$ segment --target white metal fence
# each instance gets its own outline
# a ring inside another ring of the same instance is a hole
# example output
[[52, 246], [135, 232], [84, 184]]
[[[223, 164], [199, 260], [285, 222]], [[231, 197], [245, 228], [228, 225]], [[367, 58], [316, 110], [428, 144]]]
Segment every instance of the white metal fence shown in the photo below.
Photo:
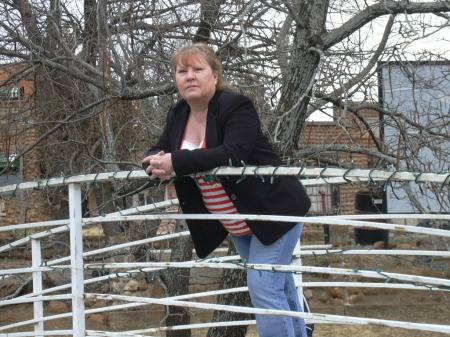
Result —
[[[390, 218], [394, 223], [368, 221], [373, 215], [302, 217], [247, 215], [188, 215], [164, 213], [148, 214], [152, 211], [172, 206], [177, 200], [167, 201], [141, 206], [102, 216], [87, 218], [82, 217], [81, 193], [83, 184], [99, 183], [110, 180], [149, 179], [143, 171], [104, 173], [56, 178], [1, 187], [0, 196], [7, 197], [19, 190], [50, 188], [64, 185], [68, 186], [69, 206], [68, 219], [0, 227], [1, 232], [25, 229], [44, 230], [0, 247], [0, 254], [27, 245], [31, 245], [32, 255], [31, 265], [27, 267], [0, 270], [0, 280], [16, 275], [32, 276], [33, 292], [1, 301], [0, 308], [22, 303], [34, 303], [34, 319], [0, 326], [0, 336], [148, 336], [163, 331], [167, 327], [156, 327], [140, 330], [131, 330], [119, 332], [86, 330], [86, 315], [91, 314], [146, 306], [154, 304], [258, 314], [272, 314], [306, 318], [309, 322], [328, 323], [377, 325], [446, 333], [450, 333], [450, 325], [443, 325], [310, 313], [287, 312], [196, 302], [199, 297], [216, 295], [228, 292], [245, 292], [246, 288], [231, 289], [166, 298], [154, 298], [85, 292], [85, 285], [111, 280], [118, 277], [173, 268], [250, 268], [280, 272], [307, 273], [355, 276], [362, 276], [386, 281], [384, 282], [303, 282], [298, 277], [299, 287], [377, 287], [403, 289], [449, 291], [450, 281], [445, 278], [420, 276], [367, 270], [306, 266], [296, 263], [290, 266], [241, 265], [237, 256], [217, 257], [200, 261], [174, 262], [145, 262], [88, 264], [83, 260], [88, 257], [128, 247], [190, 235], [186, 232], [165, 235], [84, 252], [82, 229], [94, 224], [113, 221], [137, 221], [148, 220], [214, 218], [302, 222], [335, 226], [359, 226], [411, 233], [418, 233], [446, 238], [450, 237], [450, 230], [400, 225], [395, 220], [413, 218], [450, 220], [450, 214], [403, 214], [389, 215], [377, 214], [378, 219]], [[418, 173], [383, 170], [345, 169], [335, 168], [261, 167], [229, 168], [214, 169], [208, 173], [214, 175], [259, 175], [263, 176], [292, 175], [303, 178], [302, 183], [307, 186], [330, 183], [406, 181], [440, 184], [443, 191], [449, 188], [450, 173]], [[407, 256], [450, 257], [450, 251], [392, 250], [364, 250], [358, 249], [342, 251], [326, 246], [311, 247], [305, 246], [294, 253], [299, 257], [324, 254], [357, 255], [367, 254]], [[53, 235], [70, 231], [70, 256], [46, 261], [42, 257], [41, 242]], [[70, 269], [71, 279], [69, 283], [43, 290], [43, 273]], [[72, 312], [44, 317], [44, 303], [49, 300], [71, 300]], [[44, 322], [67, 317], [72, 318], [72, 330], [44, 330]], [[122, 303], [103, 308], [86, 309], [84, 303], [87, 297], [114, 301]], [[253, 321], [182, 325], [171, 329], [193, 329], [224, 325], [254, 325]], [[84, 272], [93, 268], [102, 268], [104, 275], [85, 279]], [[32, 324], [33, 331], [10, 333], [12, 329]], [[70, 290], [70, 294], [54, 294], [58, 292]], [[394, 279], [401, 283], [389, 283]]]

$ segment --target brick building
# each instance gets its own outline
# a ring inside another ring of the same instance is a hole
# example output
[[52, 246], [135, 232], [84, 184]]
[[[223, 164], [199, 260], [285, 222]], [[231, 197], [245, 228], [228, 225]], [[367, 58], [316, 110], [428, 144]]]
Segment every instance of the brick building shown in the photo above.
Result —
[[[0, 71], [0, 170], [0, 186], [27, 181], [33, 181], [41, 178], [38, 163], [40, 154], [38, 150], [33, 151], [13, 163], [9, 169], [5, 169], [23, 150], [29, 148], [39, 137], [38, 131], [26, 125], [33, 117], [33, 105], [34, 81], [30, 79], [15, 80], [15, 76], [25, 70], [20, 66], [3, 67]], [[19, 191], [12, 196], [3, 196], [0, 200], [0, 226], [31, 222], [50, 220], [51, 216], [48, 207], [48, 203], [43, 193], [39, 191], [31, 191], [25, 192]]]
[[[376, 168], [376, 159], [368, 154], [353, 153], [342, 151], [343, 147], [359, 147], [376, 152], [377, 150], [372, 137], [362, 123], [354, 114], [338, 109], [334, 114], [334, 121], [307, 122], [301, 141], [301, 148], [316, 147], [321, 149], [319, 159], [307, 162], [307, 166], [318, 166], [322, 167], [339, 165], [344, 168], [358, 167], [365, 168]], [[335, 185], [327, 184], [322, 186], [308, 187], [307, 191], [312, 201], [312, 207], [309, 215], [334, 214], [357, 214], [355, 203], [357, 193], [366, 193], [369, 187], [365, 184], [345, 184]], [[322, 235], [324, 229], [319, 225], [308, 225], [309, 234], [317, 233], [319, 237], [325, 237], [329, 235], [330, 242], [339, 242], [341, 238], [348, 239], [348, 226], [330, 226], [331, 233]], [[380, 140], [380, 115], [375, 109], [367, 109], [360, 112], [370, 126], [371, 131], [376, 138]], [[328, 150], [333, 145], [338, 145], [342, 148], [340, 152]]]
[[[359, 120], [352, 114], [341, 110], [335, 111], [335, 117], [334, 121], [330, 121], [308, 122], [301, 140], [301, 147], [318, 147], [324, 150], [319, 154], [319, 160], [306, 163], [310, 166], [318, 166], [323, 167], [333, 165], [332, 163], [342, 163], [342, 167], [347, 168], [355, 167], [368, 168], [373, 168], [376, 164], [375, 158], [366, 154], [327, 151], [327, 147], [334, 145], [342, 145], [350, 147], [359, 147], [376, 152], [377, 149], [369, 133]], [[308, 192], [313, 200], [313, 208], [312, 212], [322, 214], [322, 209], [319, 191], [325, 191], [327, 195], [328, 214], [354, 214], [355, 210], [355, 194], [361, 190], [365, 190], [367, 186], [352, 184], [333, 185], [326, 185], [315, 188], [310, 188]], [[367, 109], [360, 112], [368, 122], [375, 137], [380, 138], [380, 124], [379, 113], [375, 110]]]

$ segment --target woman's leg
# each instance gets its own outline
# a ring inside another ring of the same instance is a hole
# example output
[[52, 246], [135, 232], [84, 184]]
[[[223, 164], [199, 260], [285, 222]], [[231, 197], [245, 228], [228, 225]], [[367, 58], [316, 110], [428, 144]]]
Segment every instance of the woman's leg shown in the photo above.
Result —
[[[290, 311], [299, 312], [304, 312], [302, 304], [301, 305], [302, 298], [300, 298], [297, 289], [295, 285], [295, 281], [293, 275], [294, 274], [286, 274], [285, 293], [288, 300]], [[304, 319], [297, 318], [293, 318], [294, 336], [307, 336], [305, 321]]]
[[253, 234], [246, 234], [248, 235], [238, 236], [231, 235], [232, 240], [237, 251], [241, 258], [244, 262], [248, 261], [250, 245]]
[[[247, 270], [247, 277], [249, 290], [253, 305], [257, 308], [274, 309], [290, 311], [301, 311], [301, 308], [292, 274], [279, 272], [264, 272], [256, 270]], [[243, 259], [246, 257], [247, 262], [253, 264], [270, 264], [289, 265], [291, 261], [294, 248], [299, 239], [303, 225], [299, 224], [274, 243], [270, 245], [264, 245], [253, 235], [243, 238], [233, 239], [237, 249]], [[303, 319], [293, 319], [288, 317], [278, 316], [256, 315], [258, 331], [260, 337], [306, 337], [306, 331]]]

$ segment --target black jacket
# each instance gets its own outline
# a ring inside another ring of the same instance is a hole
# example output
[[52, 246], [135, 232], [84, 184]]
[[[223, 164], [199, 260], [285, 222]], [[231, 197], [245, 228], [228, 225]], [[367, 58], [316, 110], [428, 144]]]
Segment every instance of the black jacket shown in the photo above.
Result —
[[[252, 165], [263, 166], [279, 166], [284, 164], [275, 153], [267, 138], [262, 132], [258, 115], [254, 106], [247, 97], [230, 90], [217, 92], [209, 104], [206, 128], [206, 149], [179, 150], [190, 109], [186, 101], [181, 100], [171, 108], [164, 131], [157, 144], [148, 151], [147, 156], [162, 151], [172, 154], [172, 163], [176, 175], [175, 186], [182, 211], [186, 214], [208, 214], [200, 192], [194, 180], [186, 175], [206, 171], [215, 167]], [[303, 187], [296, 177], [279, 177], [274, 180], [268, 177], [246, 176], [244, 180], [239, 176], [221, 177], [222, 185], [240, 214], [254, 214], [304, 216], [309, 210], [311, 203]], [[200, 258], [206, 257], [224, 240], [228, 233], [217, 220], [187, 220], [188, 225], [197, 254]], [[296, 225], [292, 222], [246, 221], [252, 231], [264, 245], [271, 244]]]

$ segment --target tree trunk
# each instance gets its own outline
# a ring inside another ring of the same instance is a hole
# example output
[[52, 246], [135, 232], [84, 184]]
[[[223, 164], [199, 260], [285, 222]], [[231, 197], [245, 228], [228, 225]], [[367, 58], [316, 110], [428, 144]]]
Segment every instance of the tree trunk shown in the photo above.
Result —
[[[226, 289], [245, 286], [246, 284], [246, 270], [239, 270], [225, 269], [222, 278], [220, 289]], [[232, 326], [230, 327], [218, 327], [209, 329], [207, 337], [245, 337], [247, 332], [247, 326]], [[245, 306], [247, 307], [252, 305], [247, 291], [244, 293], [236, 293], [226, 294], [218, 296], [217, 303], [228, 305]], [[225, 311], [214, 311], [212, 322], [221, 322], [251, 319], [251, 314], [237, 313]], [[228, 252], [228, 255], [235, 255], [236, 251], [233, 245], [231, 245]]]
[[328, 4], [328, 0], [314, 0], [316, 1], [306, 2], [300, 6], [297, 13], [298, 19], [290, 60], [289, 69], [283, 82], [283, 89], [278, 109], [280, 115], [276, 126], [275, 133], [276, 146], [282, 156], [292, 156], [293, 152], [298, 149], [300, 136], [306, 117], [307, 109], [311, 96], [310, 96], [316, 73], [322, 54], [323, 45], [322, 36], [326, 33], [325, 26], [325, 19], [327, 14]]
[[[98, 212], [103, 215], [115, 212], [124, 209], [124, 206], [121, 199], [114, 199], [116, 194], [113, 182], [107, 181], [109, 182], [103, 182], [98, 190], [97, 189], [95, 195], [98, 208]], [[121, 237], [125, 234], [126, 231], [123, 223], [119, 221], [114, 222], [106, 222], [101, 224], [104, 233], [108, 239], [109, 243], [113, 244], [116, 240], [116, 238]]]
[[209, 41], [211, 33], [213, 26], [217, 21], [219, 17], [219, 13], [220, 5], [226, 1], [223, 0], [210, 0], [206, 1], [201, 1], [201, 17], [200, 24], [196, 33], [193, 40], [195, 42], [203, 42], [207, 43]]
[[[172, 271], [168, 274], [162, 277], [167, 287], [167, 296], [174, 296], [186, 294], [189, 292], [189, 281], [190, 269], [181, 269]], [[176, 239], [172, 247], [171, 262], [179, 262], [191, 260], [192, 258], [193, 243], [190, 237], [183, 237]], [[169, 306], [167, 314], [166, 323], [167, 326], [185, 325], [190, 323], [190, 318], [189, 309], [183, 307]], [[182, 330], [180, 331], [167, 331], [166, 336], [169, 337], [191, 337], [191, 330]], [[178, 232], [187, 230], [187, 225], [183, 219], [176, 227]]]

